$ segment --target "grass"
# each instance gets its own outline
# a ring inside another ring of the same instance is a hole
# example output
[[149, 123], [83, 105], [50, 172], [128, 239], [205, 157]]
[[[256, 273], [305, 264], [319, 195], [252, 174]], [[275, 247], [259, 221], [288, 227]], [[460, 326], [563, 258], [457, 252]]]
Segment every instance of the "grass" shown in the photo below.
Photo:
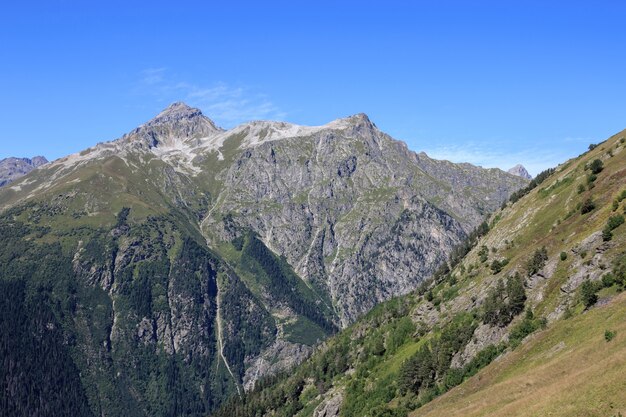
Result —
[[413, 341], [406, 343], [401, 347], [392, 355], [386, 359], [383, 363], [379, 364], [374, 371], [375, 377], [383, 378], [393, 374], [397, 375], [403, 362], [408, 359], [416, 353], [422, 345], [428, 341], [424, 338], [416, 342]]
[[[488, 367], [465, 383], [413, 413], [411, 416], [445, 417], [465, 416], [607, 416], [626, 411], [626, 398], [623, 394], [626, 387], [626, 338], [623, 334], [626, 330], [626, 294], [621, 294], [608, 305], [594, 308], [588, 312], [568, 320], [559, 321], [552, 327], [536, 335], [518, 349]], [[609, 327], [615, 334], [610, 343], [606, 342], [604, 332]]]
[[326, 333], [317, 325], [310, 320], [303, 316], [298, 316], [295, 321], [285, 324], [283, 328], [285, 335], [285, 339], [290, 342], [304, 344], [309, 346], [313, 346], [320, 341], [325, 340], [327, 337]]

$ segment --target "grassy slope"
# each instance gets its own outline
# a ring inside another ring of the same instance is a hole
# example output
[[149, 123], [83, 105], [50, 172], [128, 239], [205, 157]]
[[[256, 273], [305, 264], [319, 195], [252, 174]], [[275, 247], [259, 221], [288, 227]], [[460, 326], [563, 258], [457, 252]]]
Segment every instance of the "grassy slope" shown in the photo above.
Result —
[[[626, 294], [622, 293], [607, 305], [596, 307], [584, 314], [567, 320], [558, 321], [548, 329], [531, 337], [520, 348], [497, 361], [460, 386], [416, 411], [412, 416], [445, 417], [462, 416], [610, 416], [626, 411], [626, 331]], [[617, 331], [615, 338], [609, 342], [604, 339], [605, 329]]]
[[[557, 320], [545, 331], [534, 336], [520, 349], [509, 353], [477, 375], [435, 401], [411, 414], [415, 416], [468, 416], [611, 415], [626, 411], [626, 398], [623, 394], [626, 384], [626, 296], [622, 294], [610, 300], [608, 305], [596, 308], [568, 320]], [[536, 312], [547, 316], [565, 298], [560, 288], [574, 272], [581, 256], [571, 251], [591, 234], [603, 228], [609, 216], [624, 212], [625, 202], [621, 203], [616, 211], [612, 211], [612, 202], [626, 186], [626, 153], [622, 139], [626, 132], [621, 132], [591, 151], [562, 165], [557, 172], [526, 197], [502, 212], [500, 221], [479, 244], [498, 248], [497, 256], [490, 252], [490, 262], [493, 257], [507, 257], [512, 261], [501, 274], [519, 269], [537, 247], [547, 246], [550, 261], [559, 257], [560, 252], [566, 252], [568, 259], [558, 262], [554, 275], [547, 281], [533, 304]], [[626, 227], [621, 226], [614, 231], [614, 237], [604, 255], [607, 263], [626, 250]], [[579, 193], [578, 186], [586, 183], [585, 165], [598, 157], [605, 165], [592, 189]], [[581, 215], [576, 205], [590, 196], [598, 207], [589, 214]], [[618, 336], [609, 344], [604, 339], [605, 329], [617, 330]], [[462, 263], [467, 266], [477, 261], [475, 249]], [[582, 306], [574, 298], [574, 312], [582, 313]], [[508, 248], [502, 242], [506, 239], [513, 242]], [[603, 291], [609, 300], [614, 291]], [[590, 260], [594, 252], [584, 258]]]

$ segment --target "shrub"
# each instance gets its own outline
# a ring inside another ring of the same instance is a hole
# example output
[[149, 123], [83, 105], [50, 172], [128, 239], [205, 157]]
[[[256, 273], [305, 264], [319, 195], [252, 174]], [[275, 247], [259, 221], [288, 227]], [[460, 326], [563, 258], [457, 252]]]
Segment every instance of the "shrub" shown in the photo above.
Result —
[[128, 216], [130, 212], [130, 208], [128, 207], [123, 207], [120, 211], [117, 216], [116, 228], [123, 227], [121, 226], [127, 225], [127, 222]]
[[481, 263], [487, 262], [489, 251], [487, 247], [488, 246], [482, 245], [478, 253]]
[[483, 322], [487, 324], [503, 326], [509, 323], [517, 315], [523, 311], [526, 298], [525, 289], [521, 277], [517, 274], [507, 279], [506, 287], [502, 280], [499, 280], [496, 286], [490, 290], [483, 305]]
[[625, 219], [623, 215], [614, 215], [609, 218], [605, 227], [602, 232], [602, 236], [604, 241], [610, 241], [613, 236], [612, 231], [624, 223]]
[[243, 248], [245, 241], [244, 236], [242, 235], [237, 237], [231, 241], [232, 245], [234, 246], [237, 251], [241, 251]]
[[578, 194], [579, 194], [583, 193], [586, 189], [584, 185], [583, 184], [579, 184], [577, 190]]
[[588, 150], [590, 151], [594, 149], [599, 145], [596, 144], [591, 144], [588, 146]]
[[546, 321], [542, 318], [535, 318], [532, 310], [528, 309], [525, 316], [523, 320], [513, 327], [509, 336], [509, 342], [512, 348], [516, 348], [521, 342], [525, 337], [539, 329], [546, 326]]
[[506, 289], [508, 301], [509, 310], [509, 314], [511, 319], [515, 316], [523, 311], [526, 299], [526, 295], [523, 281], [517, 272], [514, 277], [509, 278], [507, 282]]
[[502, 353], [505, 348], [504, 343], [497, 346], [493, 345], [489, 345], [484, 349], [478, 352], [478, 354], [463, 368], [463, 372], [466, 377], [470, 377], [474, 375], [482, 368], [486, 366], [492, 362], [496, 357]]
[[531, 259], [530, 258], [526, 265], [529, 277], [537, 273], [545, 264], [548, 259], [548, 255], [545, 246], [540, 249], [537, 249], [534, 253]]
[[598, 298], [596, 292], [597, 288], [593, 283], [589, 281], [584, 281], [581, 287], [581, 297], [582, 301], [586, 308], [593, 306], [597, 302]]
[[586, 214], [592, 211], [596, 208], [594, 201], [590, 198], [589, 198], [585, 200], [581, 206], [580, 211], [581, 209], [581, 214]]
[[606, 341], [606, 342], [610, 342], [615, 337], [616, 333], [615, 331], [607, 330], [605, 330], [604, 337]]
[[595, 174], [589, 174], [586, 180], [588, 185], [590, 189], [594, 186], [593, 184], [596, 180], [597, 179], [597, 175]]
[[611, 273], [609, 272], [602, 277], [602, 283], [603, 287], [607, 288], [612, 286], [615, 282], [615, 276]]
[[491, 265], [490, 266], [491, 271], [492, 269], [493, 274], [498, 274], [503, 268], [505, 266], [508, 264], [508, 259], [504, 259], [500, 260], [494, 259]]
[[611, 230], [613, 230], [621, 225], [625, 222], [625, 219], [623, 215], [616, 215], [609, 217], [609, 218], [607, 222], [607, 227]]
[[567, 258], [567, 254], [566, 252], [562, 252], [561, 251], [560, 256], [561, 261], [565, 261]]
[[590, 171], [591, 169], [592, 174], [599, 174], [603, 169], [604, 168], [603, 163], [600, 159], [596, 159], [594, 160], [593, 160], [589, 167]]
[[450, 287], [451, 287], [457, 284], [458, 281], [456, 275], [454, 274], [450, 274], [448, 277], [448, 283]]
[[626, 287], [626, 251], [614, 260], [613, 265], [613, 269], [614, 281], [622, 287]]

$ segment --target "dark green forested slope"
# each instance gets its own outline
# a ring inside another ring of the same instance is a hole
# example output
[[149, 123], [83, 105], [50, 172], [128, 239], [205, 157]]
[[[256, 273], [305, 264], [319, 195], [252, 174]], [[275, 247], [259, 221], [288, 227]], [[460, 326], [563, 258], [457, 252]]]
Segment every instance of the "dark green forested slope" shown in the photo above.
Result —
[[[270, 345], [276, 333], [276, 321], [232, 268], [208, 249], [196, 234], [181, 227], [177, 215], [153, 216], [135, 221], [131, 208], [122, 208], [114, 221], [107, 227], [51, 228], [42, 225], [50, 218], [58, 219], [58, 215], [45, 205], [32, 203], [19, 206], [0, 215], [0, 284], [2, 288], [2, 412], [11, 415], [205, 415], [225, 398], [237, 393], [237, 385], [244, 375], [244, 361]], [[258, 287], [273, 294], [277, 302], [291, 306], [300, 318], [291, 337], [299, 342], [313, 344], [335, 330], [331, 312], [314, 304], [315, 298], [286, 262], [272, 253], [250, 232], [241, 243], [240, 270], [256, 279]], [[223, 357], [219, 355], [216, 327], [218, 280], [221, 280], [221, 319], [227, 328], [223, 334]], [[318, 336], [312, 340], [304, 340], [312, 333]], [[231, 375], [224, 361], [230, 365]]]

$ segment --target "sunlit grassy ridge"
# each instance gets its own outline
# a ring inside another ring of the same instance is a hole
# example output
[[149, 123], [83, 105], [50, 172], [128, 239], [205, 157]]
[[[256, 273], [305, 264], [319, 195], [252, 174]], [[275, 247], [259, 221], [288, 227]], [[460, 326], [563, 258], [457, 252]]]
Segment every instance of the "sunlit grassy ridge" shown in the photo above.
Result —
[[[610, 416], [626, 411], [626, 377], [626, 294], [621, 294], [606, 305], [597, 307], [586, 313], [569, 319], [556, 322], [546, 330], [533, 336], [517, 350], [505, 356], [460, 386], [416, 411], [412, 416]], [[616, 335], [610, 342], [605, 339], [605, 330], [614, 331]]]

